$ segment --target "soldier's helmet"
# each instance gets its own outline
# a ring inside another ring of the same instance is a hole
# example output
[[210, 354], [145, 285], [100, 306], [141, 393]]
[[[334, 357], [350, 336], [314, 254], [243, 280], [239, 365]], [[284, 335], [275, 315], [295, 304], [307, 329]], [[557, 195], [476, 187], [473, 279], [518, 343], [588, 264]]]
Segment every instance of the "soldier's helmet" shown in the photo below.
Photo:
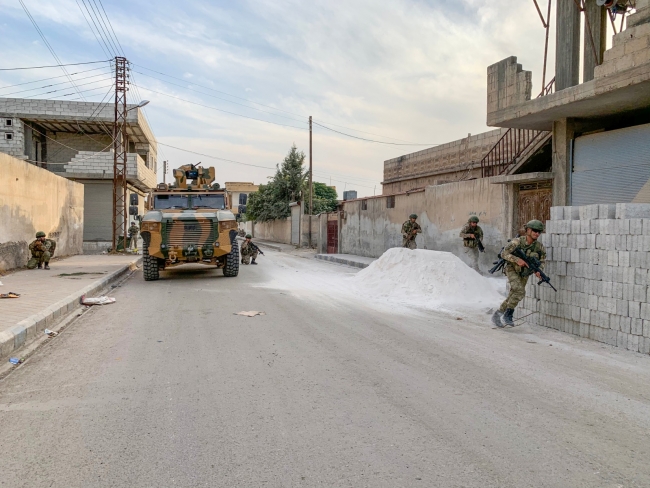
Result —
[[252, 235], [250, 234], [246, 234], [245, 238], [247, 239], [251, 239], [252, 237]]
[[477, 223], [479, 222], [479, 218], [476, 216], [471, 216], [468, 221], [469, 222]]
[[411, 219], [417, 219], [418, 217], [416, 214], [412, 214], [408, 217]]
[[46, 234], [42, 231], [38, 231], [36, 234], [36, 238], [45, 237], [46, 237]]
[[530, 220], [525, 226], [526, 229], [530, 228], [532, 230], [539, 232], [543, 232], [544, 230], [544, 226], [542, 222], [538, 220]]

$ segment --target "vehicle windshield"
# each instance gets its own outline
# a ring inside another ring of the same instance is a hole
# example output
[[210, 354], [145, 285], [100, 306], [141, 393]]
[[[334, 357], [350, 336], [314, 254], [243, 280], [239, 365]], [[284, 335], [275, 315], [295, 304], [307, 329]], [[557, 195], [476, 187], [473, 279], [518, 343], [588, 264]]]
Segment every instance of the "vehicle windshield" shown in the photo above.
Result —
[[154, 209], [189, 209], [189, 200], [187, 195], [155, 195], [154, 200]]
[[192, 208], [202, 208], [217, 209], [221, 210], [225, 209], [225, 199], [223, 194], [192, 194]]

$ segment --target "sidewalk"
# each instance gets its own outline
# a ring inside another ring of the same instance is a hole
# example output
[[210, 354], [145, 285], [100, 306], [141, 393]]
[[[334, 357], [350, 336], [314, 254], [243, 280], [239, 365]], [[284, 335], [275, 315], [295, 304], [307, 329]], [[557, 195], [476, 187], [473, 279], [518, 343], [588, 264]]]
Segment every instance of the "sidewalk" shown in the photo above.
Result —
[[349, 266], [360, 268], [365, 268], [367, 267], [378, 258], [372, 258], [349, 254], [318, 254], [314, 257], [318, 259], [332, 262]]
[[19, 298], [0, 299], [0, 358], [5, 358], [17, 349], [32, 341], [57, 319], [79, 306], [79, 298], [85, 294], [92, 296], [133, 269], [142, 257], [135, 255], [79, 255], [51, 262], [51, 270], [21, 270], [0, 277], [4, 286], [0, 287], [0, 293], [14, 292], [21, 295]]

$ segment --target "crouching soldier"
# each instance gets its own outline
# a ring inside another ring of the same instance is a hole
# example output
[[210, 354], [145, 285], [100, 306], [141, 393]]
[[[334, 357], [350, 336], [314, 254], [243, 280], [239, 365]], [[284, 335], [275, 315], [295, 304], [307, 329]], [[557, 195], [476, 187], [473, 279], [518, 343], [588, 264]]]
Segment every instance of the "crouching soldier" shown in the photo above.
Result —
[[241, 244], [240, 253], [242, 258], [240, 263], [248, 265], [250, 264], [257, 265], [256, 260], [258, 253], [262, 253], [261, 252], [258, 247], [251, 241], [252, 237], [251, 234], [246, 234], [245, 239]]
[[49, 262], [54, 253], [56, 246], [55, 240], [46, 239], [46, 235], [43, 231], [36, 232], [36, 239], [28, 246], [32, 256], [29, 260], [27, 264], [28, 269], [32, 269], [36, 268], [41, 269], [44, 264], [44, 269], [49, 270]]
[[[497, 327], [514, 326], [513, 316], [514, 310], [520, 301], [524, 298], [526, 284], [532, 272], [525, 261], [512, 253], [519, 247], [527, 257], [539, 259], [541, 270], [544, 266], [546, 257], [545, 247], [538, 241], [539, 235], [544, 231], [543, 222], [536, 220], [531, 220], [525, 226], [525, 235], [513, 238], [504, 248], [500, 255], [506, 262], [504, 270], [509, 282], [509, 293], [506, 299], [492, 317], [492, 321]], [[536, 277], [541, 278], [538, 272]]]
[[478, 226], [479, 218], [476, 216], [471, 216], [465, 226], [461, 229], [459, 237], [463, 238], [463, 243], [466, 256], [468, 256], [470, 262], [470, 266], [476, 271], [480, 273], [480, 270], [478, 265], [479, 257], [479, 242], [482, 242], [483, 238], [483, 232], [480, 226]]
[[416, 237], [418, 233], [423, 232], [420, 226], [415, 220], [419, 217], [415, 214], [411, 214], [408, 220], [403, 224], [402, 229], [403, 243], [403, 247], [411, 249], [417, 249]]

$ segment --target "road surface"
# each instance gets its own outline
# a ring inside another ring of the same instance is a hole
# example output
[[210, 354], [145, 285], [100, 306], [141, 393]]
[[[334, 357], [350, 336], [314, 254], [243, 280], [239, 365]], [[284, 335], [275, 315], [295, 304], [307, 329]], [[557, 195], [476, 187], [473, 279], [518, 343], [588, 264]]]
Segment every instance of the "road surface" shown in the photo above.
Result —
[[[186, 268], [163, 274], [161, 281], [145, 283], [140, 272], [112, 293], [118, 303], [92, 309], [0, 383], [0, 486], [17, 487], [492, 487], [650, 487], [650, 358], [540, 328], [492, 329], [485, 314], [453, 316], [368, 302], [341, 290], [356, 270], [285, 253], [267, 251], [259, 266], [244, 266], [238, 278], [223, 278], [220, 271]], [[267, 314], [250, 318], [232, 314], [252, 310]]]

